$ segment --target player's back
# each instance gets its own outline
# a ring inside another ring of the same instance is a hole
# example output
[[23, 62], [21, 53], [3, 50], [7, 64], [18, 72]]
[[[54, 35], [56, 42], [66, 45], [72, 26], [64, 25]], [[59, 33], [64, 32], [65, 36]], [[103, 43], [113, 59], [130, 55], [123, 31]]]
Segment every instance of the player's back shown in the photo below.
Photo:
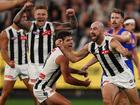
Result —
[[36, 83], [35, 88], [38, 88], [43, 89], [47, 86], [49, 87], [53, 87], [53, 86], [60, 76], [61, 75], [61, 71], [59, 65], [55, 62], [58, 56], [63, 55], [63, 54], [59, 48], [55, 48], [48, 56], [44, 64], [43, 70], [41, 70], [41, 72], [39, 74], [39, 79]]

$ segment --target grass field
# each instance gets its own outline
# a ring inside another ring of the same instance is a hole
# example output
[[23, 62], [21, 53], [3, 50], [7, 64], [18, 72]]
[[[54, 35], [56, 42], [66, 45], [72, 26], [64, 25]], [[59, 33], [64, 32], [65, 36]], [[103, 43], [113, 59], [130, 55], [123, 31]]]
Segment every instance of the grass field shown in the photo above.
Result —
[[[73, 99], [71, 100], [72, 104], [73, 105], [102, 105], [102, 101], [101, 100], [89, 99]], [[10, 99], [8, 100], [6, 105], [34, 105], [34, 102], [32, 100], [28, 99], [22, 100], [24, 99]]]

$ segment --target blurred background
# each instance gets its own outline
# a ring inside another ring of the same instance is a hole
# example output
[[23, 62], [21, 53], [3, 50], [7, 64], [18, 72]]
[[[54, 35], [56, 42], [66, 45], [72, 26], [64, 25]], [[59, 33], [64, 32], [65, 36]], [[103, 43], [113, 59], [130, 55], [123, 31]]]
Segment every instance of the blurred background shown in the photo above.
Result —
[[[65, 10], [68, 8], [74, 8], [76, 12], [76, 16], [78, 20], [79, 26], [74, 32], [73, 39], [74, 37], [74, 50], [78, 50], [90, 41], [89, 36], [89, 28], [92, 22], [96, 20], [99, 20], [103, 22], [107, 29], [110, 25], [109, 20], [109, 15], [113, 8], [119, 8], [125, 12], [125, 16], [133, 16], [136, 20], [136, 27], [135, 32], [138, 38], [137, 44], [139, 59], [140, 57], [140, 26], [140, 0], [34, 0], [34, 4], [37, 5], [44, 5], [48, 6], [49, 20], [50, 21], [58, 21], [63, 22], [67, 21], [67, 19], [65, 15]], [[99, 64], [98, 64], [91, 66], [88, 71], [89, 77], [92, 81], [91, 85], [87, 88], [74, 86], [64, 83], [62, 76], [58, 81], [56, 85], [57, 86], [57, 90], [72, 101], [73, 105], [83, 105], [88, 103], [88, 105], [102, 105], [102, 100], [100, 88], [100, 85], [102, 70]], [[30, 95], [26, 89], [22, 81], [18, 80], [15, 85], [14, 89], [9, 98], [7, 105], [26, 105], [33, 105], [33, 103], [32, 99]], [[2, 12], [0, 12], [0, 31], [1, 31], [7, 27], [12, 24], [12, 21], [15, 15], [20, 9], [22, 7], [19, 7], [14, 9]], [[92, 55], [89, 55], [89, 56], [82, 60], [82, 61], [75, 63], [71, 63], [70, 66], [76, 69], [80, 70], [82, 66], [92, 58]], [[0, 56], [0, 91], [1, 91], [3, 83], [3, 75], [4, 67], [5, 63]], [[138, 80], [137, 70], [135, 68], [135, 75], [137, 88], [140, 89], [140, 80]], [[76, 75], [72, 75], [82, 79], [84, 78]]]

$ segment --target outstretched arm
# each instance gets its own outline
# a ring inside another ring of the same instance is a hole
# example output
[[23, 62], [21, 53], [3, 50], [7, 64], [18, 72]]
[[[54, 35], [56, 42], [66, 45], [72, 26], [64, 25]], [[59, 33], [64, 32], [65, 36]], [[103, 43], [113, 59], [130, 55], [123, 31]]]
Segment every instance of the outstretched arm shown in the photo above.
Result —
[[31, 7], [34, 5], [30, 2], [26, 2], [28, 3], [25, 3], [23, 7], [17, 14], [13, 20], [14, 23], [18, 26], [28, 31], [29, 31], [30, 28], [32, 24], [31, 22], [27, 20], [23, 21], [21, 21], [21, 18], [26, 9]]
[[55, 28], [56, 31], [63, 30], [61, 29], [66, 30], [75, 29], [78, 25], [77, 18], [76, 18], [74, 9], [68, 9], [66, 10], [66, 14], [67, 16], [69, 21], [67, 22], [62, 23], [58, 22], [53, 22], [53, 24]]
[[65, 81], [65, 82], [73, 85], [82, 86], [87, 86], [85, 87], [89, 86], [90, 82], [88, 79], [87, 79], [83, 81], [77, 79], [71, 76], [71, 75], [68, 69], [69, 69], [69, 61], [64, 55], [60, 55], [56, 60], [55, 62], [59, 65], [60, 65], [60, 68]]
[[124, 48], [121, 44], [120, 42], [113, 38], [110, 43], [111, 47], [124, 56], [129, 58], [132, 57], [132, 53], [127, 50], [129, 49]]
[[122, 42], [126, 42], [129, 43], [131, 38], [130, 35], [131, 37], [131, 33], [127, 31], [125, 31], [121, 34], [123, 35], [113, 35], [114, 38], [118, 40], [118, 41], [122, 43]]
[[[81, 60], [82, 59], [86, 57], [89, 53], [88, 48], [88, 44], [83, 47], [80, 51], [75, 51], [77, 52], [73, 51], [69, 51], [63, 47], [64, 46], [60, 44], [58, 45], [59, 47], [66, 57], [68, 57], [70, 61], [74, 63]], [[60, 43], [61, 43], [61, 42], [60, 41]]]
[[88, 75], [89, 74], [85, 71], [77, 70], [73, 68], [69, 68], [69, 72], [75, 74], [84, 75], [82, 76], [87, 77]]
[[28, 0], [1, 0], [0, 3], [0, 11], [2, 11], [13, 8], [19, 5], [23, 4]]

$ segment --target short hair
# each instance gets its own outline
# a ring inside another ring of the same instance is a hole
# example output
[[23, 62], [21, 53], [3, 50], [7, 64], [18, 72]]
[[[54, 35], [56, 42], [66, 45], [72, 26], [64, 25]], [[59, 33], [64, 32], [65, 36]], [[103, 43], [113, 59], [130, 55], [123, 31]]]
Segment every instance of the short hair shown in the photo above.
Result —
[[72, 36], [72, 33], [69, 31], [60, 31], [60, 33], [59, 31], [55, 37], [55, 42], [57, 39], [61, 39], [64, 40], [66, 38], [64, 37], [71, 36]]
[[41, 5], [36, 6], [34, 7], [34, 11], [39, 9], [43, 9], [48, 10], [47, 6]]
[[123, 19], [124, 17], [124, 12], [122, 10], [115, 8], [114, 8], [110, 15], [111, 18], [111, 14], [114, 13], [120, 14]]

